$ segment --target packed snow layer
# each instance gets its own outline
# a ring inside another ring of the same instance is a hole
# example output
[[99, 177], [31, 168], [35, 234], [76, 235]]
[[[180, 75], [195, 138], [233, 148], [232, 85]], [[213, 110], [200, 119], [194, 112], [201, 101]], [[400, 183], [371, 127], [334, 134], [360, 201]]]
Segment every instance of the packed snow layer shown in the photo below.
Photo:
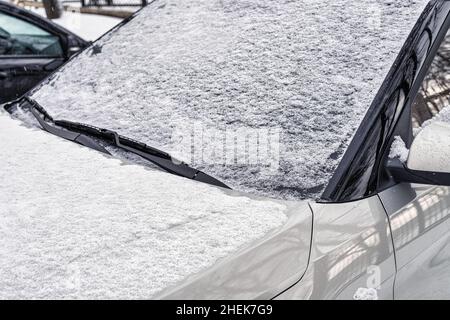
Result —
[[[74, 59], [32, 95], [56, 118], [79, 121], [116, 130], [123, 134], [164, 150], [177, 153], [184, 160], [225, 182], [234, 189], [285, 199], [319, 197], [335, 169], [388, 71], [428, 0], [297, 0], [171, 0], [161, 1], [157, 0], [139, 13], [132, 21], [98, 41], [96, 50], [89, 49]], [[224, 131], [242, 137], [262, 134], [263, 140], [248, 139], [247, 147], [230, 146]], [[224, 161], [223, 149], [248, 152], [243, 161]], [[190, 131], [188, 147], [180, 149], [180, 130]], [[206, 129], [213, 128], [219, 132], [207, 139], [194, 128]], [[203, 153], [218, 150], [213, 161], [205, 161]], [[267, 140], [262, 129], [269, 129], [276, 133]], [[270, 147], [267, 155], [261, 154], [267, 143]]]
[[162, 289], [212, 265], [219, 259], [260, 238], [286, 221], [286, 205], [272, 200], [259, 200], [237, 195], [221, 189], [139, 166], [127, 164], [94, 151], [56, 137], [40, 130], [23, 127], [18, 121], [0, 113], [0, 182], [0, 299], [106, 298], [150, 298]]
[[450, 155], [450, 124], [445, 122], [438, 121], [434, 121], [423, 128], [417, 136], [412, 144], [410, 153], [407, 164], [410, 169], [433, 172], [450, 172], [450, 165], [449, 161]]

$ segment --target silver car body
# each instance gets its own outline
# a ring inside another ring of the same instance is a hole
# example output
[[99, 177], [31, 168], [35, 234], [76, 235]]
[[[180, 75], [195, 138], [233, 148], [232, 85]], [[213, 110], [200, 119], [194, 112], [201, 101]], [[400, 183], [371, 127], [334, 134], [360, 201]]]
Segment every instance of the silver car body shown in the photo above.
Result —
[[322, 299], [353, 299], [359, 288], [375, 288], [378, 299], [450, 299], [450, 219], [450, 188], [420, 185], [400, 184], [375, 196], [360, 201], [337, 204], [310, 203], [310, 209], [306, 203], [299, 203], [297, 208], [293, 208], [287, 224], [281, 229], [242, 251], [222, 261], [208, 271], [188, 279], [183, 283], [162, 293], [158, 298], [171, 299]]
[[[325, 204], [311, 203], [311, 208], [305, 203], [301, 203], [293, 210], [286, 226], [250, 247], [226, 259], [207, 271], [188, 279], [182, 284], [163, 293], [159, 298], [194, 299], [269, 299], [275, 297], [282, 299], [352, 299], [358, 288], [367, 286], [370, 276], [367, 272], [374, 268], [380, 277], [379, 298], [392, 299], [393, 295], [392, 287], [395, 275], [395, 264], [393, 247], [389, 229], [388, 219], [379, 198], [375, 196], [362, 201], [339, 204]], [[311, 218], [311, 209], [314, 214], [314, 223]]]

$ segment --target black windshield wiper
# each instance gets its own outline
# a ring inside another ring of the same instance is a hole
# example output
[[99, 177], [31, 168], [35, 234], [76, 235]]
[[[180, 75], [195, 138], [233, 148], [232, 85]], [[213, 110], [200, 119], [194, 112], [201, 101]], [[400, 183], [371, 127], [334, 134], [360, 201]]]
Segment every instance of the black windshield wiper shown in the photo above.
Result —
[[63, 120], [55, 120], [47, 113], [45, 109], [32, 99], [28, 97], [22, 98], [27, 101], [30, 110], [44, 130], [48, 132], [63, 138], [80, 144], [107, 154], [111, 154], [106, 149], [93, 139], [90, 136], [103, 140], [119, 148], [140, 156], [168, 172], [183, 177], [221, 187], [231, 189], [225, 184], [211, 176], [201, 171], [191, 167], [185, 163], [172, 157], [167, 153], [134, 140], [120, 135], [114, 131], [80, 123]]
[[55, 135], [63, 138], [80, 144], [96, 150], [107, 154], [111, 154], [103, 147], [94, 140], [83, 134], [62, 129], [55, 126], [46, 121], [45, 119], [51, 119], [44, 115], [44, 119], [38, 110], [33, 106], [29, 109], [33, 115], [37, 120], [43, 129], [48, 132]]

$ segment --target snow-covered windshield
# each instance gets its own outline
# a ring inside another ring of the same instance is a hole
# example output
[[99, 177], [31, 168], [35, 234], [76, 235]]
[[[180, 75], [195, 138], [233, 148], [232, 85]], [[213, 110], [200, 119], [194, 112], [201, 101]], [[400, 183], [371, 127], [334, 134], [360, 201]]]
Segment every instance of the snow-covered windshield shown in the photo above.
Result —
[[193, 166], [219, 179], [234, 189], [284, 199], [316, 198], [321, 194], [400, 49], [427, 2], [423, 0], [337, 0], [333, 1], [313, 0], [168, 0], [153, 2], [125, 25], [111, 32], [96, 43], [96, 49], [88, 49], [70, 62], [47, 83], [33, 93], [33, 97], [55, 118], [82, 122], [110, 129], [176, 155]]

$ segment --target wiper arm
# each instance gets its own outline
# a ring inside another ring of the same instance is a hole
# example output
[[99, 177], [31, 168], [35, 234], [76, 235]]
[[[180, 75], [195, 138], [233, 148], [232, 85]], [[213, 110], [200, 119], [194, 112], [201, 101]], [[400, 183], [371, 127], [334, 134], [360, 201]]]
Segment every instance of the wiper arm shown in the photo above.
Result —
[[30, 110], [33, 115], [37, 120], [44, 130], [50, 133], [63, 138], [80, 144], [96, 150], [108, 154], [110, 154], [105, 148], [92, 139], [87, 136], [80, 133], [70, 131], [59, 128], [50, 124], [43, 118], [41, 116], [35, 107], [31, 106]]
[[220, 181], [197, 169], [191, 167], [185, 163], [178, 160], [172, 157], [168, 154], [145, 144], [120, 135], [114, 131], [74, 122], [63, 120], [56, 120], [55, 124], [67, 129], [91, 135], [108, 141], [117, 147], [140, 156], [170, 173], [198, 181], [230, 189], [229, 187]]
[[215, 178], [197, 169], [191, 167], [187, 164], [172, 157], [167, 153], [134, 140], [120, 135], [114, 131], [80, 123], [63, 120], [55, 120], [47, 113], [45, 109], [32, 99], [28, 97], [23, 97], [28, 103], [33, 115], [41, 125], [43, 129], [50, 133], [107, 154], [111, 154], [106, 149], [89, 136], [95, 137], [110, 143], [119, 148], [137, 155], [147, 160], [170, 173], [190, 179], [229, 189], [231, 188]]

